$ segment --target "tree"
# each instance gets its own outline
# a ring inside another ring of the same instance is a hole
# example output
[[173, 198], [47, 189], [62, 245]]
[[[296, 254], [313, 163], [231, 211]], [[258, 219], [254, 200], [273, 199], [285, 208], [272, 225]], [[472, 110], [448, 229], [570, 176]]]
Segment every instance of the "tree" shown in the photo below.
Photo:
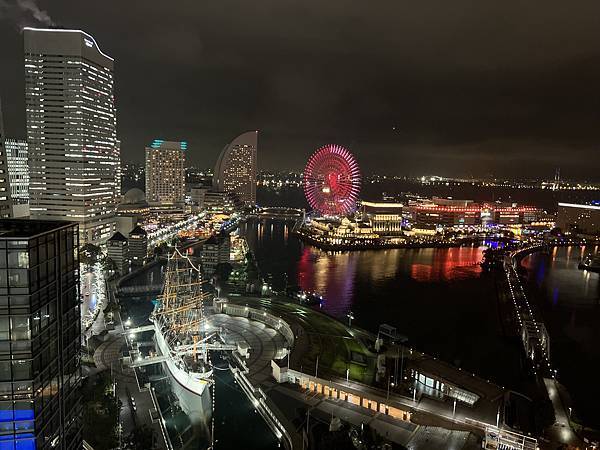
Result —
[[98, 262], [98, 259], [101, 254], [101, 248], [89, 242], [80, 248], [79, 253], [79, 259], [82, 264], [92, 265]]
[[125, 448], [133, 450], [148, 450], [154, 448], [155, 443], [155, 439], [154, 430], [145, 424], [137, 427], [126, 437], [125, 443]]
[[168, 247], [166, 243], [164, 242], [155, 247], [154, 250], [154, 255], [157, 256], [161, 256], [167, 253], [168, 249]]
[[228, 281], [232, 271], [233, 271], [233, 267], [230, 263], [226, 262], [226, 263], [218, 263], [215, 269], [215, 276], [219, 283], [225, 283]]
[[118, 272], [118, 268], [117, 265], [113, 259], [109, 257], [107, 257], [103, 260], [102, 265], [103, 263], [103, 269], [108, 272]]
[[121, 405], [120, 401], [112, 394], [112, 383], [109, 374], [104, 372], [95, 377], [86, 379], [82, 387], [82, 396], [84, 400], [82, 417], [83, 425], [83, 438], [96, 450], [108, 450], [117, 448], [119, 443], [117, 427]]

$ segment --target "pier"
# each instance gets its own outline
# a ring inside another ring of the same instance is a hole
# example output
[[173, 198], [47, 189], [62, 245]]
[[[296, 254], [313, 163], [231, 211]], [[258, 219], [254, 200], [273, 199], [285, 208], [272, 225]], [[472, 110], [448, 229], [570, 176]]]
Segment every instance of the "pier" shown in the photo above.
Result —
[[543, 246], [536, 245], [512, 252], [505, 257], [504, 270], [518, 325], [522, 344], [526, 355], [534, 367], [548, 373], [551, 371], [550, 362], [550, 340], [547, 330], [539, 312], [531, 305], [523, 288], [517, 272], [517, 268], [520, 260], [524, 255], [537, 251], [544, 250]]

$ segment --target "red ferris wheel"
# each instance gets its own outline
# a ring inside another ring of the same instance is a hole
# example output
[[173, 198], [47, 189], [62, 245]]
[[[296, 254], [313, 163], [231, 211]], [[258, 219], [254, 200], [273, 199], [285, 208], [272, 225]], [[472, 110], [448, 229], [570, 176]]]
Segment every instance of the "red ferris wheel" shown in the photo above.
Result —
[[355, 210], [361, 183], [361, 176], [359, 167], [352, 153], [342, 146], [329, 144], [318, 149], [309, 159], [304, 172], [304, 192], [311, 208], [324, 215], [335, 215], [340, 216], [349, 214]]

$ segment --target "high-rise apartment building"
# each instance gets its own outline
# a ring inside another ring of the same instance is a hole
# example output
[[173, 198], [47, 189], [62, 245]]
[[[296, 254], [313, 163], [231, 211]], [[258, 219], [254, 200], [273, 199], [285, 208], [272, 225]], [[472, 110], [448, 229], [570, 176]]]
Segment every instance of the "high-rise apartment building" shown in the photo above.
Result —
[[5, 144], [5, 137], [3, 123], [2, 106], [0, 101], [0, 218], [6, 218], [11, 217], [12, 211], [12, 205], [10, 191], [8, 168]]
[[236, 138], [222, 150], [217, 162], [214, 173], [213, 184], [214, 188], [219, 191], [234, 195], [246, 206], [254, 206], [256, 202], [257, 154], [257, 143], [258, 131], [250, 131], [241, 135]]
[[155, 139], [150, 146], [145, 148], [146, 156], [146, 167], [145, 171], [146, 187], [146, 200], [150, 206], [167, 206], [174, 205], [183, 206], [185, 201], [185, 150], [187, 150], [187, 144], [185, 141], [181, 142], [167, 141]]
[[81, 448], [81, 368], [79, 359], [81, 339], [81, 330], [78, 270], [78, 225], [66, 222], [6, 219], [0, 222], [0, 448], [33, 450], [48, 449], [72, 450]]
[[[29, 193], [29, 180], [28, 151], [27, 141], [7, 138], [5, 141], [6, 154], [10, 188], [11, 197], [13, 208], [13, 217], [19, 217], [24, 215], [28, 215]], [[26, 214], [17, 213], [17, 209], [26, 210]]]
[[93, 37], [79, 30], [25, 28], [24, 33], [27, 139], [29, 146], [30, 172], [30, 209], [32, 219], [78, 221], [82, 243], [103, 241], [113, 234], [116, 205], [120, 196], [120, 166], [119, 147], [116, 134], [116, 116], [113, 73], [114, 60], [101, 51]]

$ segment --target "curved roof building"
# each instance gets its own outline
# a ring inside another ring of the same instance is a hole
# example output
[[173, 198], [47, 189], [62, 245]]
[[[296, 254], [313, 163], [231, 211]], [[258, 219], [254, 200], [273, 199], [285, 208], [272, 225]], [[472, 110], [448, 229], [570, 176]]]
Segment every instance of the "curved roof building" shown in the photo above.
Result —
[[257, 149], [257, 143], [258, 131], [250, 131], [240, 135], [223, 149], [217, 161], [214, 172], [213, 185], [216, 190], [233, 194], [246, 206], [252, 206], [256, 204]]

